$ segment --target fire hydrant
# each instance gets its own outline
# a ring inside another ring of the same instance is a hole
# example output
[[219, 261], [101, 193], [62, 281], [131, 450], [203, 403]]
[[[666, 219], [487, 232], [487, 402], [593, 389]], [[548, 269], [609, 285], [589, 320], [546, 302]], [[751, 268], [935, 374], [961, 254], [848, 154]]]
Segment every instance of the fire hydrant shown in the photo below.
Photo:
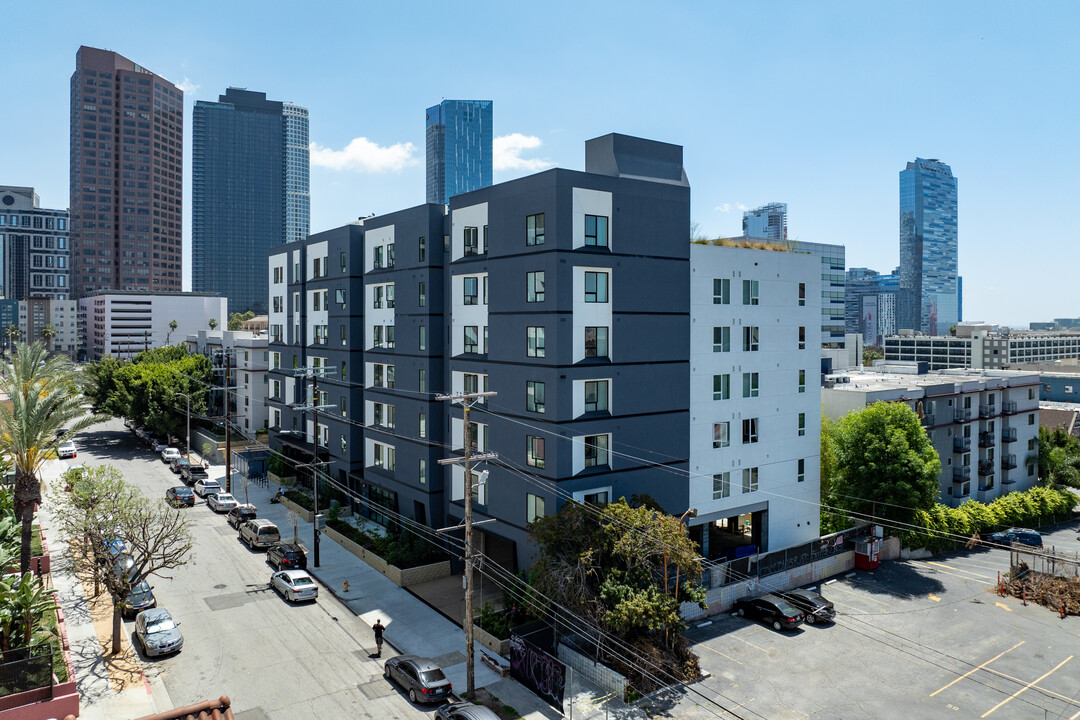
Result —
[[347, 579], [343, 581], [343, 592], [347, 593], [349, 590], [349, 582]]

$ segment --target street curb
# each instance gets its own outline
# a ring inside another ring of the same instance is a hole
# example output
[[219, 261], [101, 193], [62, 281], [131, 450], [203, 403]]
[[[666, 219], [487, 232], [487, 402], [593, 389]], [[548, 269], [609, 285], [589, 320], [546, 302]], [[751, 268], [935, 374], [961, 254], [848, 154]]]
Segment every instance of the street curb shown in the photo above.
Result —
[[[337, 591], [334, 586], [328, 583], [321, 577], [318, 570], [309, 567], [307, 572], [329, 591], [331, 595], [345, 606], [355, 617], [360, 618], [360, 614], [355, 611], [348, 603], [359, 598], [347, 598]], [[403, 654], [401, 650], [388, 640], [384, 634], [383, 643], [394, 651], [395, 654], [399, 655]], [[381, 659], [379, 658], [370, 658], [373, 659]]]

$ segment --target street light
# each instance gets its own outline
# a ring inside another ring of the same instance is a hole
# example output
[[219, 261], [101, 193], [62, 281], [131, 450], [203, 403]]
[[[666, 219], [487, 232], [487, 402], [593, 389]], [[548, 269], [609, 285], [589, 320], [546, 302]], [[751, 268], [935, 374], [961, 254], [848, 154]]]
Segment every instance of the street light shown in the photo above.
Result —
[[186, 454], [190, 466], [190, 398], [188, 394], [177, 392], [174, 394], [185, 398], [187, 402], [186, 423]]

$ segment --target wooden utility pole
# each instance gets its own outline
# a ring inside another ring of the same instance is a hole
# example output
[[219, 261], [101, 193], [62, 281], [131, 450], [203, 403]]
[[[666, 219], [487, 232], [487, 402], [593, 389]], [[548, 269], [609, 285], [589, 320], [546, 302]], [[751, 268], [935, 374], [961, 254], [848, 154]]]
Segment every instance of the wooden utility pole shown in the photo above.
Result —
[[333, 406], [319, 404], [318, 387], [317, 381], [319, 376], [334, 373], [335, 369], [324, 365], [300, 368], [295, 371], [296, 376], [312, 379], [312, 395], [308, 404], [293, 407], [300, 412], [313, 411], [313, 459], [310, 465], [312, 472], [314, 510], [315, 520], [313, 527], [313, 553], [314, 567], [319, 567], [320, 561], [319, 549], [320, 531], [318, 524], [318, 495], [319, 469], [323, 464], [319, 457], [319, 433], [318, 416], [319, 410], [328, 409]]
[[[224, 397], [225, 407], [226, 429], [226, 455], [225, 459], [226, 469], [226, 480], [225, 493], [231, 493], [231, 403], [230, 391], [226, 390]], [[231, 349], [224, 350], [226, 364], [225, 371], [225, 384], [226, 388], [231, 387], [230, 381], [231, 361], [232, 353]]]
[[497, 395], [497, 392], [478, 392], [476, 393], [456, 393], [436, 396], [436, 400], [461, 400], [463, 407], [463, 424], [464, 454], [462, 458], [447, 458], [438, 461], [440, 465], [463, 463], [464, 467], [464, 522], [465, 608], [463, 621], [466, 643], [467, 687], [466, 697], [470, 699], [474, 697], [475, 686], [473, 617], [474, 613], [474, 572], [472, 500], [473, 485], [472, 476], [472, 466], [474, 461], [481, 461], [498, 458], [495, 453], [484, 453], [474, 456], [472, 452], [472, 444], [470, 418], [471, 407], [478, 399]]

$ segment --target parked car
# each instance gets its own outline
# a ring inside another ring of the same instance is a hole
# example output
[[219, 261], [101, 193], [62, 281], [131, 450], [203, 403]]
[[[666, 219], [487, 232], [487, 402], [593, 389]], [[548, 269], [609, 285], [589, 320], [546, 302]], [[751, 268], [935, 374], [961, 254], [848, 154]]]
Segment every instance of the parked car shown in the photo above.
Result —
[[169, 463], [171, 471], [177, 474], [181, 474], [184, 467], [188, 466], [190, 464], [188, 459], [183, 457], [179, 457], [174, 459]]
[[134, 427], [134, 431], [137, 437], [145, 440], [147, 435], [149, 431], [145, 426], [137, 425]]
[[814, 590], [806, 589], [796, 589], [779, 594], [780, 597], [805, 614], [805, 622], [810, 625], [820, 622], [831, 622], [835, 619], [836, 613], [834, 602], [828, 600]]
[[220, 492], [207, 494], [207, 504], [210, 509], [217, 513], [226, 512], [238, 506], [239, 504], [235, 497], [229, 493]]
[[160, 454], [169, 447], [164, 441], [159, 440], [155, 440], [151, 445], [152, 451], [157, 454]]
[[77, 449], [73, 441], [69, 441], [60, 445], [57, 450], [57, 455], [59, 459], [70, 458], [77, 458]]
[[302, 570], [285, 570], [276, 572], [271, 577], [270, 586], [281, 594], [283, 598], [291, 602], [297, 602], [303, 600], [316, 600], [318, 596], [318, 586], [308, 573]]
[[195, 502], [195, 498], [194, 494], [190, 488], [186, 486], [169, 487], [166, 491], [165, 499], [169, 504], [175, 507], [179, 507], [183, 506], [190, 507], [194, 506]]
[[789, 629], [794, 629], [804, 622], [805, 615], [785, 600], [773, 594], [768, 594], [755, 598], [744, 598], [736, 601], [735, 606], [737, 614], [741, 617], [745, 616], [764, 621], [772, 626], [774, 630]]
[[1041, 534], [1037, 531], [1025, 528], [1009, 528], [1008, 530], [992, 533], [987, 538], [992, 542], [1005, 544], [1018, 543], [1040, 548], [1044, 547]]
[[470, 702], [459, 702], [445, 704], [436, 710], [435, 717], [441, 720], [499, 720], [499, 716], [488, 708], [480, 705], [476, 705]]
[[441, 702], [450, 697], [452, 685], [443, 672], [433, 660], [412, 655], [401, 655], [385, 661], [384, 670], [385, 677], [395, 682], [407, 691], [410, 700], [414, 703]]
[[257, 511], [254, 505], [248, 504], [240, 504], [228, 511], [226, 518], [229, 525], [238, 531], [242, 523], [257, 517]]
[[167, 463], [175, 459], [179, 459], [181, 455], [179, 450], [174, 447], [167, 447], [160, 452], [162, 460]]
[[128, 550], [127, 542], [115, 536], [104, 541], [104, 549], [107, 555], [111, 557], [115, 557], [126, 554]]
[[306, 570], [307, 562], [305, 551], [299, 545], [291, 544], [277, 544], [268, 549], [267, 556], [267, 562], [273, 566], [278, 570], [293, 569]]
[[190, 465], [181, 469], [181, 478], [187, 485], [192, 485], [201, 479], [209, 478], [207, 472], [201, 465]]
[[117, 578], [121, 578], [125, 577], [133, 581], [138, 580], [138, 574], [134, 558], [130, 555], [125, 553], [116, 556], [113, 562], [113, 573]]
[[194, 487], [194, 492], [205, 499], [209, 494], [215, 494], [223, 491], [217, 480], [212, 480], [208, 478], [204, 477], [195, 482]]
[[156, 607], [156, 599], [152, 592], [152, 587], [144, 579], [134, 586], [123, 602], [122, 613], [125, 617], [130, 617], [143, 610]]
[[259, 548], [263, 550], [281, 542], [280, 533], [276, 525], [268, 520], [259, 518], [243, 522], [238, 533], [240, 540], [253, 549]]
[[158, 656], [182, 651], [183, 638], [178, 628], [179, 623], [174, 621], [169, 612], [161, 607], [140, 612], [136, 618], [135, 629], [135, 635], [147, 656]]

